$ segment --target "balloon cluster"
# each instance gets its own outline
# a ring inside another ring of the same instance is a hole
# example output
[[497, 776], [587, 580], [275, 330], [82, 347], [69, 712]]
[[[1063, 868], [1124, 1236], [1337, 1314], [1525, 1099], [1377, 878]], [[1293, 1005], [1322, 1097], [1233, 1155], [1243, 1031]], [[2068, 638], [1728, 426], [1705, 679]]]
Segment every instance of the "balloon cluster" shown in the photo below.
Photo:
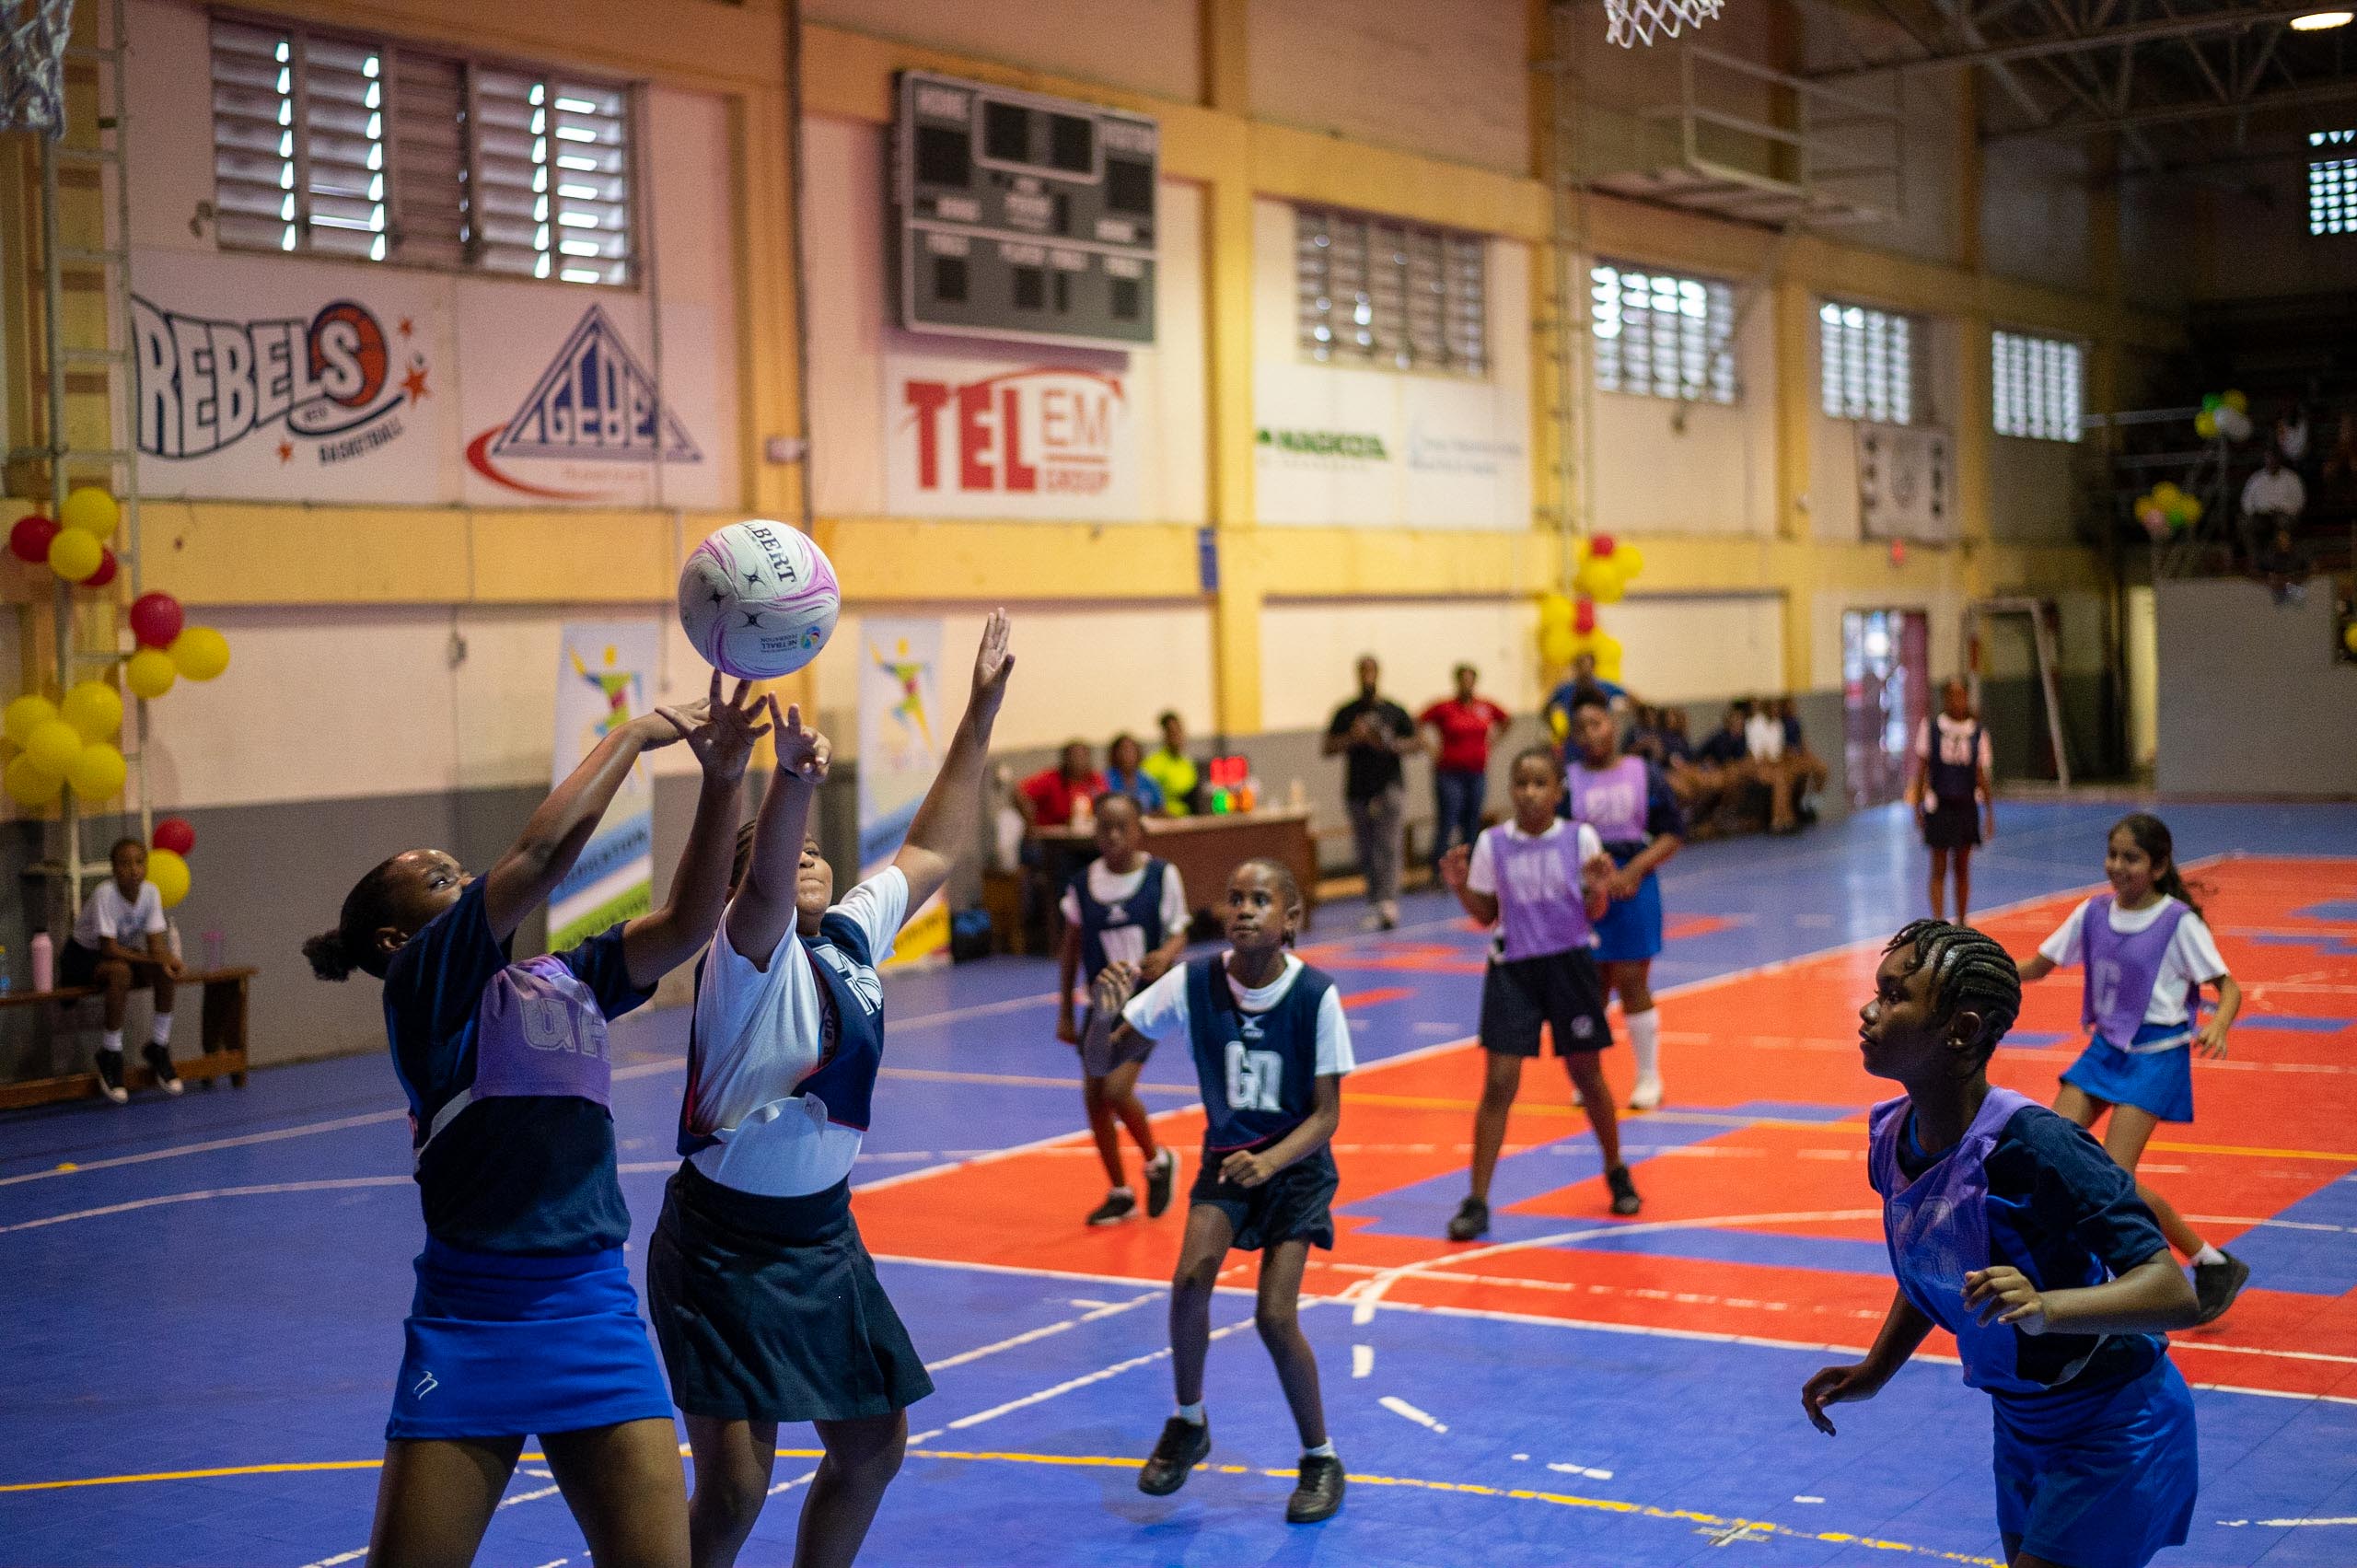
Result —
[[108, 542], [120, 520], [120, 509], [114, 498], [100, 487], [81, 486], [69, 493], [54, 519], [31, 514], [13, 524], [8, 540], [11, 552], [29, 564], [46, 564], [60, 579], [87, 587], [101, 587], [114, 582], [120, 564]]
[[1593, 656], [1599, 679], [1618, 682], [1621, 675], [1622, 646], [1619, 640], [1597, 627], [1596, 605], [1617, 602], [1624, 595], [1626, 584], [1641, 573], [1644, 559], [1637, 546], [1619, 543], [1609, 535], [1596, 535], [1592, 541], [1580, 541], [1573, 587], [1577, 600], [1554, 592], [1540, 599], [1540, 652], [1545, 664], [1555, 668], [1568, 668], [1582, 655]]
[[186, 857], [192, 852], [196, 839], [192, 827], [184, 818], [172, 817], [157, 821], [153, 829], [146, 879], [157, 887], [164, 908], [174, 908], [187, 897], [192, 884], [192, 873]]
[[2172, 482], [2165, 481], [2155, 485], [2135, 502], [2135, 515], [2151, 538], [2157, 541], [2184, 531], [2199, 522], [2205, 509], [2199, 497], [2186, 493]]
[[2238, 442], [2248, 439], [2254, 427], [2247, 412], [2248, 401], [2243, 391], [2231, 389], [2223, 393], [2205, 395], [2195, 421], [2197, 433], [2205, 440], [2223, 437], [2230, 441]]

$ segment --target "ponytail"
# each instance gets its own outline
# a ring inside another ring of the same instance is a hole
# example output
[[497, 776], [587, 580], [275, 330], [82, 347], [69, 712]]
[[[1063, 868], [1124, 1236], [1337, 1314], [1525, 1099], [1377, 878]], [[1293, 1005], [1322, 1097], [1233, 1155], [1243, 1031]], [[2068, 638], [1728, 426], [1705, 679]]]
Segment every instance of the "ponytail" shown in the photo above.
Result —
[[347, 979], [356, 965], [344, 945], [341, 930], [329, 930], [307, 939], [302, 946], [302, 952], [317, 979], [340, 982]]
[[2174, 851], [2173, 837], [2165, 824], [2154, 815], [2137, 811], [2123, 818], [2109, 830], [2113, 833], [2126, 831], [2149, 860], [2156, 865], [2165, 863], [2166, 869], [2154, 877], [2154, 889], [2185, 904], [2199, 918], [2203, 911], [2178, 867]]
[[338, 926], [305, 940], [301, 949], [318, 980], [341, 982], [357, 970], [382, 980], [389, 957], [377, 945], [377, 933], [398, 922], [392, 904], [392, 870], [400, 856], [395, 855], [375, 866], [356, 882], [342, 903]]

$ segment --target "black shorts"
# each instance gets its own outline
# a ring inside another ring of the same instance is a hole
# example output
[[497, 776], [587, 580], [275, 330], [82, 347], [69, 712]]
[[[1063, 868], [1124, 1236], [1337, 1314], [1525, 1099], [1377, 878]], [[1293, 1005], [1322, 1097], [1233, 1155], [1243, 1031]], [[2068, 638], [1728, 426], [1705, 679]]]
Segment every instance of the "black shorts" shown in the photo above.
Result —
[[1601, 1050], [1611, 1043], [1604, 990], [1597, 966], [1588, 951], [1574, 949], [1515, 960], [1492, 959], [1485, 975], [1480, 1007], [1480, 1041], [1484, 1050], [1503, 1055], [1535, 1057], [1540, 1053], [1540, 1024], [1549, 1025], [1558, 1055]]
[[[1220, 1179], [1221, 1164], [1234, 1150], [1213, 1150], [1206, 1144], [1190, 1196], [1190, 1204], [1213, 1206], [1225, 1213], [1234, 1230], [1231, 1249], [1249, 1251], [1263, 1250], [1283, 1241], [1299, 1239], [1330, 1250], [1335, 1237], [1329, 1207], [1340, 1179], [1330, 1147], [1324, 1145], [1282, 1170], [1258, 1188], [1245, 1188]], [[1256, 1153], [1279, 1140], [1272, 1139], [1254, 1146]]]
[[61, 987], [78, 988], [95, 984], [97, 969], [102, 960], [102, 953], [70, 938], [63, 946], [58, 954], [57, 981]]
[[1926, 846], [1936, 851], [1977, 847], [1980, 842], [1980, 812], [1972, 800], [1952, 801], [1939, 800], [1923, 818], [1922, 831]]

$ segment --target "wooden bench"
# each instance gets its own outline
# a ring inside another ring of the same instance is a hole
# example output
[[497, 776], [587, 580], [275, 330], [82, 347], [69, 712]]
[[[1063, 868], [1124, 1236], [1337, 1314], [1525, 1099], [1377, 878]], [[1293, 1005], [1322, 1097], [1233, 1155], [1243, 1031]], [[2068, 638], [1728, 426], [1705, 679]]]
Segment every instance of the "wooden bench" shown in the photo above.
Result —
[[[207, 971], [188, 971], [180, 978], [180, 988], [201, 987], [200, 1055], [175, 1058], [174, 1066], [182, 1078], [211, 1086], [214, 1080], [226, 1075], [235, 1087], [246, 1085], [249, 982], [258, 970], [250, 967], [231, 967]], [[100, 1096], [101, 1090], [95, 1070], [0, 1084], [0, 1110]], [[62, 1010], [104, 994], [103, 987], [85, 986], [0, 993], [0, 1010], [55, 1004]], [[126, 1051], [125, 1086], [130, 1088], [153, 1087], [155, 1078], [132, 1052]]]

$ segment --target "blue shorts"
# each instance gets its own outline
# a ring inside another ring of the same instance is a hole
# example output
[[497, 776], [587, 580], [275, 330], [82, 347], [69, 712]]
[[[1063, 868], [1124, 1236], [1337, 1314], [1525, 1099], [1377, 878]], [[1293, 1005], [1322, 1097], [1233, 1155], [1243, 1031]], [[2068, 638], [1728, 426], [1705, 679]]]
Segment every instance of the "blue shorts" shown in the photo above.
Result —
[[509, 1437], [593, 1429], [641, 1419], [671, 1419], [671, 1402], [620, 1249], [568, 1257], [510, 1256], [467, 1251], [430, 1239], [415, 1264], [418, 1284], [405, 1329], [405, 1351], [386, 1433], [388, 1440]]
[[1656, 875], [1649, 873], [1643, 879], [1636, 894], [1629, 900], [1613, 901], [1595, 927], [1598, 942], [1591, 956], [1598, 962], [1650, 960], [1662, 951], [1664, 915]]
[[2127, 1383], [2075, 1396], [2066, 1391], [2028, 1400], [1998, 1398], [1995, 1402], [1994, 1467], [1999, 1524], [2009, 1558], [2021, 1551], [2071, 1568], [2141, 1568], [2161, 1550], [2185, 1542], [2198, 1490], [2196, 1424], [2189, 1388], [2165, 1354], [2145, 1374]]
[[[2061, 1074], [2061, 1081], [2077, 1086], [2095, 1098], [2115, 1105], [2131, 1105], [2164, 1121], [2189, 1122], [2194, 1121], [2190, 1042], [2155, 1051], [2126, 1051], [2096, 1034], [2075, 1063]], [[2190, 1025], [2145, 1025], [2140, 1028], [2134, 1040], [2139, 1043], [2184, 1032]]]

